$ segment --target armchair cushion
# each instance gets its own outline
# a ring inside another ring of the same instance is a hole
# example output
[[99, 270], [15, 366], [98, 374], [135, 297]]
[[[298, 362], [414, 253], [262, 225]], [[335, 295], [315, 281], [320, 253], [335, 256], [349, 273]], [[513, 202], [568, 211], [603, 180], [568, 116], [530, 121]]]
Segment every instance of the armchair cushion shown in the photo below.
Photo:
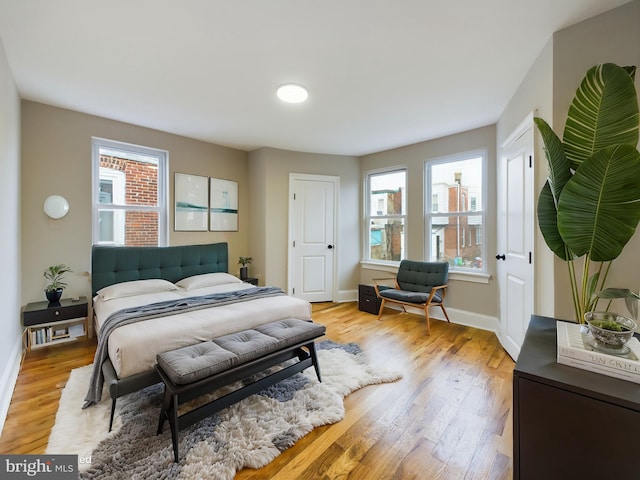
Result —
[[[387, 289], [380, 291], [380, 296], [385, 298], [408, 303], [423, 304], [429, 299], [430, 292], [428, 293], [391, 289]], [[442, 297], [439, 290], [434, 295], [432, 302], [442, 302]]]
[[[398, 300], [402, 302], [415, 303], [419, 305], [424, 303], [428, 300], [431, 293], [414, 292], [410, 292], [406, 290], [398, 290], [391, 288], [390, 289], [384, 290], [380, 292], [380, 296], [386, 298], [393, 300]], [[442, 295], [437, 291], [433, 296], [432, 302], [442, 302]]]

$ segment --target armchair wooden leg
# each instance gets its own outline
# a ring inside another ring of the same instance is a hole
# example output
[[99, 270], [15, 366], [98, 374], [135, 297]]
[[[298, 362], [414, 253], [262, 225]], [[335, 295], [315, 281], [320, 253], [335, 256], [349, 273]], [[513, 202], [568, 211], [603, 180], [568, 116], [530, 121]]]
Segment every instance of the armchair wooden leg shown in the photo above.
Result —
[[430, 335], [430, 319], [428, 310], [429, 306], [427, 305], [426, 304], [424, 308], [426, 320], [427, 334]]
[[443, 312], [448, 322], [450, 323], [450, 320], [447, 313], [445, 308], [443, 304], [441, 304], [439, 305]]
[[378, 319], [379, 321], [382, 315], [385, 304], [385, 299], [383, 298], [382, 297], [381, 302], [379, 309], [378, 315]]

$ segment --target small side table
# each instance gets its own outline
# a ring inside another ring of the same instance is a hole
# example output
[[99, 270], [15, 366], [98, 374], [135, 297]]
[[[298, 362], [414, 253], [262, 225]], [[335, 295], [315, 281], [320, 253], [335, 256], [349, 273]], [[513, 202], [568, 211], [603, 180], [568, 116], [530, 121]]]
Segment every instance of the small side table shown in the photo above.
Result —
[[359, 289], [358, 302], [359, 310], [377, 315], [378, 315], [381, 301], [377, 296], [373, 285], [364, 284], [360, 284]]
[[253, 277], [249, 277], [243, 280], [243, 281], [247, 283], [249, 283], [256, 286], [258, 285], [258, 278]]
[[61, 299], [60, 302], [50, 303], [46, 301], [30, 303], [26, 305], [23, 311], [23, 323], [25, 330], [27, 351], [46, 346], [74, 341], [81, 337], [86, 337], [88, 333], [88, 303], [86, 297], [80, 297], [76, 299]]

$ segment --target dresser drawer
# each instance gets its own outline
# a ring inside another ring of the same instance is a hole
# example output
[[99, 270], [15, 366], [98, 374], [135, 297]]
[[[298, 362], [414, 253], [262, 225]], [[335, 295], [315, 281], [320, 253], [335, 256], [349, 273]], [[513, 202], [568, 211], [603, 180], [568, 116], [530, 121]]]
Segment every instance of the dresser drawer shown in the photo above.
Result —
[[359, 310], [378, 315], [381, 300], [377, 298], [374, 287], [371, 285], [364, 285], [360, 284], [359, 287], [359, 291], [358, 304]]
[[73, 303], [70, 299], [60, 301], [60, 305], [52, 305], [47, 302], [41, 302], [30, 304], [23, 310], [23, 322], [24, 326], [30, 326], [71, 319], [87, 317], [88, 313], [88, 306], [85, 298]]

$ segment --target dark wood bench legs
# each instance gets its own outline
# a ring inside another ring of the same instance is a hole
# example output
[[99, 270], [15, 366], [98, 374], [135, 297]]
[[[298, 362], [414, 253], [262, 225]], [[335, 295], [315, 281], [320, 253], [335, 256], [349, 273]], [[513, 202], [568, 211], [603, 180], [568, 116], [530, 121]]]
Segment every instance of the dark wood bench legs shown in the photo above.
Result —
[[113, 423], [115, 410], [116, 406], [116, 398], [113, 398], [112, 401], [111, 411], [110, 413], [109, 432], [111, 432]]
[[[322, 381], [314, 341], [305, 343], [291, 346], [263, 357], [218, 374], [184, 385], [176, 385], [167, 376], [163, 370], [156, 365], [157, 370], [165, 385], [163, 402], [159, 420], [157, 433], [162, 434], [165, 420], [169, 421], [171, 432], [175, 463], [179, 462], [178, 435], [179, 430], [195, 423], [249, 396], [259, 392], [313, 365], [319, 381]], [[299, 361], [259, 379], [251, 383], [186, 413], [178, 416], [178, 406], [190, 400], [201, 396], [225, 385], [241, 380], [296, 357]]]

